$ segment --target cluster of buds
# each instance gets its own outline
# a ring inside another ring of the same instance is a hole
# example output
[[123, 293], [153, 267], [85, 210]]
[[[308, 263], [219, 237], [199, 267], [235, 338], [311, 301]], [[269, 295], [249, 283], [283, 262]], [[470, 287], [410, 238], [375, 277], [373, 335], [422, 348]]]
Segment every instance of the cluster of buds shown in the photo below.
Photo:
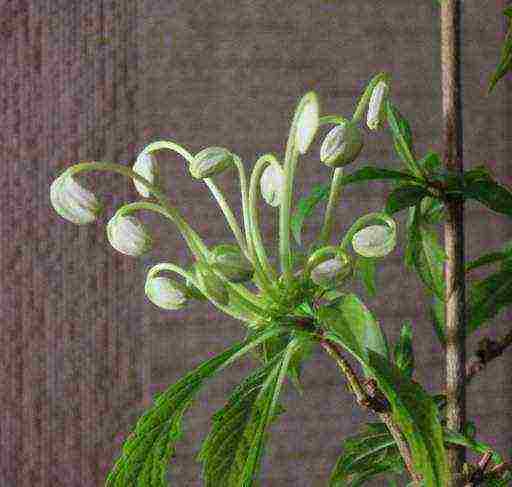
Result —
[[[107, 239], [114, 249], [125, 255], [138, 257], [150, 251], [153, 245], [151, 233], [133, 213], [145, 210], [158, 213], [175, 225], [189, 247], [194, 261], [186, 269], [171, 263], [156, 264], [148, 273], [144, 290], [148, 299], [158, 307], [168, 310], [182, 309], [192, 300], [207, 299], [225, 312], [250, 324], [264, 321], [268, 307], [272, 304], [286, 302], [287, 290], [297, 290], [296, 280], [309, 283], [303, 288], [313, 293], [344, 287], [353, 276], [354, 262], [349, 246], [357, 256], [380, 258], [391, 252], [396, 244], [396, 227], [392, 219], [380, 212], [358, 219], [338, 245], [330, 245], [333, 212], [338, 202], [341, 169], [354, 162], [363, 149], [363, 132], [359, 125], [366, 111], [368, 129], [375, 130], [381, 126], [388, 89], [388, 77], [381, 73], [371, 81], [360, 100], [351, 120], [335, 115], [321, 117], [316, 93], [309, 92], [300, 101], [294, 115], [283, 162], [270, 153], [259, 157], [248, 180], [243, 163], [236, 154], [223, 147], [206, 147], [195, 155], [173, 141], [159, 141], [149, 144], [138, 156], [132, 168], [117, 164], [98, 162], [80, 163], [69, 168], [52, 183], [50, 193], [51, 203], [60, 216], [78, 225], [91, 223], [100, 217], [103, 207], [97, 196], [76, 181], [77, 174], [92, 171], [111, 171], [131, 178], [136, 190], [143, 200], [125, 205], [118, 209], [106, 226]], [[293, 180], [299, 157], [309, 151], [321, 127], [329, 124], [334, 125], [321, 142], [319, 160], [330, 168], [334, 168], [329, 201], [321, 234], [301, 269], [294, 269], [290, 238]], [[155, 153], [161, 150], [171, 150], [184, 159], [193, 178], [203, 181], [219, 205], [235, 238], [236, 243], [225, 243], [209, 249], [201, 238], [185, 220], [161, 190], [159, 165]], [[259, 224], [257, 199], [260, 195], [269, 206], [279, 209], [279, 269], [274, 268], [263, 245]], [[241, 188], [243, 227], [239, 223], [214, 178], [228, 169], [238, 169]], [[163, 271], [178, 274], [180, 279], [159, 275]], [[252, 283], [258, 290], [251, 290], [245, 283]], [[299, 301], [312, 296], [299, 296]]]

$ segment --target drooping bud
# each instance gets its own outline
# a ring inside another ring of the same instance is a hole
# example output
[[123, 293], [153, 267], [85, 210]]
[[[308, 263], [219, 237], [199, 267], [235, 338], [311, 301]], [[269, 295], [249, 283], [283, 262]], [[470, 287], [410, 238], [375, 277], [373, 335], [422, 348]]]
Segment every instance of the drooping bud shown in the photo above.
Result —
[[311, 279], [318, 285], [325, 288], [336, 288], [342, 285], [352, 273], [352, 267], [348, 259], [343, 259], [338, 256], [325, 260], [312, 269], [311, 274]]
[[252, 278], [254, 271], [253, 267], [251, 263], [236, 245], [225, 244], [215, 247], [212, 252], [211, 261], [211, 266], [219, 271], [231, 282], [238, 283], [248, 281]]
[[92, 192], [82, 187], [71, 175], [64, 173], [52, 182], [50, 189], [50, 197], [51, 203], [57, 213], [62, 217], [69, 221], [78, 225], [82, 225], [90, 223], [96, 220], [103, 210], [103, 206]]
[[354, 161], [362, 150], [363, 145], [363, 141], [361, 133], [357, 125], [349, 121], [345, 121], [331, 129], [323, 141], [320, 152], [320, 158], [323, 163], [330, 167], [342, 167], [347, 165]]
[[[152, 184], [156, 184], [158, 177], [158, 165], [155, 157], [150, 153], [141, 152], [133, 166], [133, 171], [145, 178]], [[146, 198], [150, 197], [150, 192], [146, 186], [140, 182], [134, 179], [133, 181], [136, 189], [140, 195]]]
[[352, 245], [355, 252], [364, 257], [376, 258], [383, 257], [390, 253], [394, 248], [396, 244], [396, 231], [395, 227], [392, 228], [386, 225], [370, 225], [357, 232], [352, 239]]
[[385, 102], [388, 91], [388, 84], [384, 81], [379, 81], [373, 90], [369, 103], [367, 115], [367, 124], [370, 130], [376, 130], [380, 128], [385, 119]]
[[219, 303], [226, 306], [229, 302], [229, 294], [222, 280], [209, 269], [205, 264], [197, 262], [195, 265], [195, 270], [200, 290], [204, 290], [205, 293]]
[[145, 293], [146, 295], [152, 303], [161, 308], [169, 310], [177, 310], [186, 306], [188, 302], [188, 290], [184, 285], [172, 279], [165, 277], [150, 277], [146, 280], [145, 289]]
[[270, 206], [277, 207], [280, 205], [283, 191], [284, 189], [284, 174], [281, 165], [277, 163], [272, 163], [266, 167], [260, 179], [260, 185], [261, 193], [264, 199]]
[[132, 216], [128, 216], [114, 215], [107, 224], [107, 237], [111, 245], [120, 252], [126, 255], [137, 257], [150, 250], [152, 243], [152, 239], [145, 227], [138, 219]]
[[191, 173], [194, 178], [199, 179], [209, 178], [218, 175], [234, 164], [233, 154], [226, 149], [221, 147], [209, 147], [200, 151], [195, 157], [189, 167]]
[[319, 123], [319, 105], [317, 95], [313, 92], [309, 92], [300, 100], [298, 108], [298, 116], [296, 130], [296, 137], [295, 141], [298, 150], [301, 154], [305, 154], [313, 140], [318, 129]]

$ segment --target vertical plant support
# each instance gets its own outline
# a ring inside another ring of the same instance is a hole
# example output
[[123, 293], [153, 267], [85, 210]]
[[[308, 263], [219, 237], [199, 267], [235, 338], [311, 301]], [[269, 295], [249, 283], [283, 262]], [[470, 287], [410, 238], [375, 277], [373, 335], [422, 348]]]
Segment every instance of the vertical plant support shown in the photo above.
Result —
[[[446, 316], [446, 383], [447, 405], [447, 427], [458, 432], [462, 431], [465, 421], [466, 406], [465, 389], [465, 299], [463, 202], [460, 197], [454, 198], [447, 202], [447, 219], [445, 225], [445, 239], [446, 263], [445, 267], [446, 289], [445, 294]], [[463, 174], [463, 141], [460, 73], [460, 42], [461, 0], [443, 0], [441, 10], [441, 54], [444, 161], [448, 171]], [[465, 448], [452, 446], [448, 450], [448, 461], [452, 474], [452, 487], [463, 485], [460, 475], [465, 458]]]

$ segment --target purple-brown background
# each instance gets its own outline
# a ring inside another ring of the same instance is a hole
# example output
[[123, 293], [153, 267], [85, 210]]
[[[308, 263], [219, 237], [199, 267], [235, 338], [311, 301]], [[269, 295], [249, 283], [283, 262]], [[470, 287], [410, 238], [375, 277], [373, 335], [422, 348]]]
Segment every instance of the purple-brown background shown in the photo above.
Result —
[[[0, 487], [100, 487], [122, 440], [155, 394], [203, 360], [245, 335], [239, 324], [203, 303], [173, 314], [157, 309], [144, 298], [144, 273], [151, 264], [164, 259], [186, 264], [189, 256], [174, 229], [152, 217], [146, 218], [158, 242], [155, 251], [140, 261], [117, 254], [106, 242], [104, 225], [116, 207], [137, 197], [131, 183], [116, 176], [87, 177], [109, 209], [99, 223], [79, 228], [60, 219], [49, 205], [49, 183], [68, 165], [79, 160], [107, 160], [130, 164], [145, 144], [161, 138], [172, 138], [195, 152], [207, 145], [227, 146], [241, 155], [249, 169], [258, 155], [270, 151], [282, 156], [294, 104], [307, 89], [318, 91], [324, 113], [350, 114], [355, 100], [370, 76], [381, 70], [391, 71], [393, 97], [413, 125], [419, 152], [440, 149], [440, 89], [438, 13], [433, 0], [260, 1], [76, 0], [0, 0], [0, 272]], [[345, 435], [355, 432], [366, 416], [356, 407], [333, 363], [317, 350], [304, 372], [305, 397], [288, 388], [284, 402], [288, 412], [274, 425], [263, 468], [263, 486], [324, 487]], [[485, 96], [486, 83], [495, 64], [505, 29], [501, 2], [464, 2], [463, 58], [465, 153], [467, 167], [487, 162], [503, 182], [512, 184], [510, 81], [501, 83], [491, 97]], [[419, 380], [432, 392], [442, 386], [442, 361], [426, 312], [425, 296], [415, 276], [404, 270], [399, 249], [381, 265], [378, 296], [368, 301], [391, 339], [396, 337], [403, 319], [414, 320]], [[512, 439], [511, 352], [490, 365], [470, 386], [468, 415], [481, 429], [480, 437], [509, 455]], [[173, 486], [200, 486], [200, 465], [193, 460], [208, 429], [210, 414], [223, 405], [225, 395], [254, 364], [246, 359], [212, 382], [185, 420], [185, 433], [172, 468]], [[182, 161], [163, 153], [159, 158], [167, 192], [209, 244], [232, 238], [204, 186], [190, 177]], [[496, 247], [512, 235], [511, 221], [471, 204], [467, 209], [468, 256]], [[387, 191], [384, 184], [347, 188], [339, 208], [336, 231], [339, 235], [359, 214], [381, 208]], [[360, 161], [390, 167], [397, 166], [386, 132], [369, 135]], [[300, 163], [297, 190], [303, 194], [312, 184], [328, 181], [329, 171], [317, 162], [318, 145]], [[238, 207], [238, 184], [232, 173], [219, 178], [230, 199]], [[268, 243], [276, 230], [276, 213], [265, 208], [262, 220]], [[492, 334], [504, 334], [512, 315], [506, 313], [492, 323]], [[309, 236], [318, 228], [319, 219], [307, 226]], [[470, 339], [471, 351], [481, 333]]]

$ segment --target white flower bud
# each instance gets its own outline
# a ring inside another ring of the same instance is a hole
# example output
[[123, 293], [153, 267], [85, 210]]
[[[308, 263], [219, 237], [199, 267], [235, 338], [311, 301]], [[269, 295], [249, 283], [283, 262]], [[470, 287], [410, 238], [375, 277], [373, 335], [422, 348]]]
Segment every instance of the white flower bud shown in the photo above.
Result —
[[300, 111], [298, 115], [296, 130], [296, 143], [298, 151], [302, 154], [305, 154], [313, 140], [318, 129], [319, 123], [319, 106], [317, 97], [314, 92], [308, 92], [300, 101], [298, 109]]
[[390, 253], [394, 248], [396, 244], [396, 235], [395, 230], [386, 225], [371, 225], [357, 232], [352, 239], [352, 245], [355, 252], [364, 257], [383, 257]]
[[349, 164], [354, 161], [361, 151], [363, 146], [363, 141], [361, 133], [357, 125], [351, 122], [342, 122], [330, 130], [323, 141], [320, 152], [320, 158], [323, 163], [330, 167], [342, 167]]
[[137, 257], [150, 250], [152, 243], [152, 239], [145, 227], [137, 218], [130, 216], [126, 216], [114, 215], [107, 224], [107, 237], [111, 245], [120, 252], [126, 255]]
[[204, 264], [196, 263], [195, 267], [196, 271], [196, 275], [200, 289], [213, 298], [214, 300], [223, 305], [227, 305], [229, 302], [229, 294], [222, 280], [216, 275]]
[[217, 246], [212, 252], [211, 263], [212, 267], [220, 271], [230, 282], [238, 283], [248, 281], [252, 278], [254, 271], [252, 264], [243, 254], [239, 248], [235, 245], [226, 244]]
[[344, 283], [347, 277], [349, 277], [352, 273], [352, 267], [348, 261], [344, 262], [336, 256], [319, 264], [311, 270], [311, 278], [316, 284], [325, 288], [334, 288], [338, 287]]
[[92, 192], [82, 187], [71, 175], [64, 173], [52, 182], [50, 190], [50, 198], [52, 205], [57, 213], [62, 217], [69, 221], [78, 225], [88, 224], [96, 220], [103, 210], [103, 206]]
[[260, 185], [261, 193], [264, 199], [270, 206], [277, 207], [280, 205], [284, 187], [284, 174], [281, 165], [277, 163], [272, 163], [266, 167], [260, 179]]
[[379, 81], [373, 90], [369, 103], [367, 115], [367, 124], [370, 130], [377, 130], [382, 124], [385, 118], [385, 101], [388, 91], [388, 87], [387, 83], [383, 81]]
[[188, 302], [188, 294], [185, 286], [178, 282], [166, 277], [151, 277], [146, 280], [145, 289], [145, 293], [152, 303], [161, 308], [169, 310], [177, 310], [185, 307]]
[[221, 173], [234, 164], [234, 159], [232, 154], [227, 149], [220, 147], [208, 147], [198, 153], [189, 167], [191, 173], [194, 178], [199, 179], [209, 178]]
[[[150, 153], [141, 152], [132, 168], [136, 173], [148, 180], [151, 184], [155, 184], [157, 182], [158, 174], [158, 168], [156, 158]], [[134, 184], [136, 189], [140, 195], [146, 198], [150, 197], [150, 193], [146, 186], [137, 180], [133, 179]]]

